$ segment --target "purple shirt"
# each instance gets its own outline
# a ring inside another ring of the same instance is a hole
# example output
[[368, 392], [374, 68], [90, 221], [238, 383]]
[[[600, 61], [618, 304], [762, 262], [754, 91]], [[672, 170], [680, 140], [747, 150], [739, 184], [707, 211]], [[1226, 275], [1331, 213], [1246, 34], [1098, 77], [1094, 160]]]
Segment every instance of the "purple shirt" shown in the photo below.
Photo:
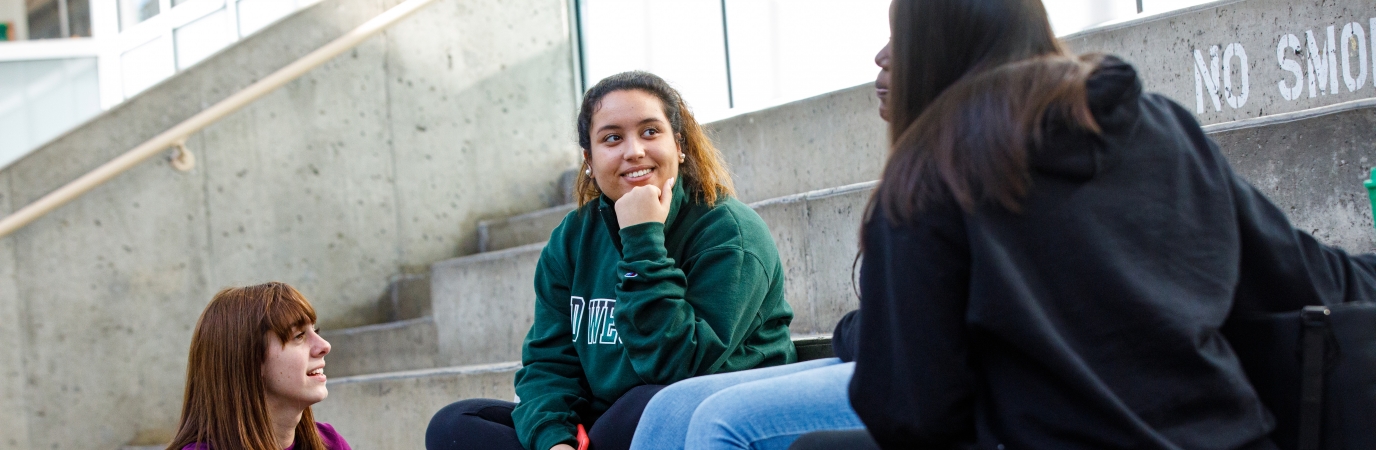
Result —
[[[327, 450], [352, 450], [348, 443], [344, 439], [329, 423], [317, 422], [316, 426], [324, 445]], [[182, 450], [209, 450], [209, 446], [198, 443], [194, 443], [183, 446]], [[283, 450], [294, 450], [294, 444]]]

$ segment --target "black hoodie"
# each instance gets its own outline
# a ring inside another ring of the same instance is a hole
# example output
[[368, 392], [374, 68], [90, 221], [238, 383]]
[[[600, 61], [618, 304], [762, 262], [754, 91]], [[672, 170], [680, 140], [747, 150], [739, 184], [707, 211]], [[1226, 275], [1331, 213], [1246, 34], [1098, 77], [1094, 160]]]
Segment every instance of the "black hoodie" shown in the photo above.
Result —
[[1376, 257], [1352, 257], [1294, 228], [1280, 210], [1235, 173], [1187, 110], [1159, 95], [1143, 93], [1133, 67], [1109, 57], [1088, 80], [1090, 105], [1103, 135], [1050, 132], [1042, 146], [1031, 151], [1032, 187], [1018, 214], [990, 204], [965, 214], [952, 200], [927, 206], [915, 221], [893, 225], [879, 208], [865, 224], [857, 364], [850, 390], [853, 407], [883, 448], [1078, 449], [1212, 449], [1273, 448], [1266, 436], [1274, 426], [1219, 329], [1231, 313], [1291, 311], [1306, 305], [1376, 300]]

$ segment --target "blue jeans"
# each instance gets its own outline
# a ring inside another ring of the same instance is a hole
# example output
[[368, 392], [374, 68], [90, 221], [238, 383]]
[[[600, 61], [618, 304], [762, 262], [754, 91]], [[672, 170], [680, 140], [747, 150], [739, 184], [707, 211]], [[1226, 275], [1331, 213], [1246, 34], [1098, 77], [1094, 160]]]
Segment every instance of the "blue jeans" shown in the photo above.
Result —
[[863, 424], [852, 409], [848, 397], [848, 387], [855, 363], [841, 363], [839, 359], [831, 358], [781, 366], [691, 378], [671, 385], [654, 396], [646, 407], [631, 443], [631, 450], [684, 449], [785, 449], [801, 435], [813, 431], [863, 428]]

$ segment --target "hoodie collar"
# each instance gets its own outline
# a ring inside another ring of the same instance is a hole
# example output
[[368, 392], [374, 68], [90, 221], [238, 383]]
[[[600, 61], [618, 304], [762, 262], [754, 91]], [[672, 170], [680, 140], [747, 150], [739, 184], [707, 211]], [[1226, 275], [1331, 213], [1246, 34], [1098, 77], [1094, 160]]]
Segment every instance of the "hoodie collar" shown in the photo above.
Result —
[[[614, 202], [603, 193], [599, 198], [597, 208], [616, 248], [620, 252], [622, 248], [619, 223], [615, 213]], [[672, 188], [673, 196], [671, 202], [670, 209], [665, 222], [665, 235], [670, 234], [677, 224], [679, 213], [683, 206], [688, 200], [684, 189], [685, 179], [680, 175]]]

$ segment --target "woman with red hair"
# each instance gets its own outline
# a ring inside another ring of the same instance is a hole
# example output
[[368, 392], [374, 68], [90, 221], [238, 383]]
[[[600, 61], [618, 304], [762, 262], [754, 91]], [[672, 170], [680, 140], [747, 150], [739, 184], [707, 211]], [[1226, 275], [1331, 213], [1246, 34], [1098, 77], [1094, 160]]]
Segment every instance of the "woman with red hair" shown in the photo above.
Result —
[[225, 289], [216, 294], [199, 319], [190, 346], [185, 395], [178, 432], [167, 450], [278, 450], [350, 450], [349, 445], [329, 424], [314, 422], [310, 406], [325, 399], [327, 395], [324, 356], [330, 352], [330, 344], [317, 334], [315, 310], [301, 293], [285, 283], [271, 282], [254, 286]]

